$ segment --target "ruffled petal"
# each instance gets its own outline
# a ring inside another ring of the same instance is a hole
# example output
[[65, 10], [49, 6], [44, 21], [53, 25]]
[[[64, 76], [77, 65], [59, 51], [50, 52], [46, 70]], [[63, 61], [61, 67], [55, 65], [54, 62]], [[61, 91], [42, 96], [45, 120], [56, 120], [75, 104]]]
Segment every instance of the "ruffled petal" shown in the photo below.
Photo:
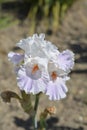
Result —
[[45, 35], [46, 34], [42, 33], [39, 35], [39, 39], [40, 37], [43, 41], [45, 39]]
[[17, 83], [20, 89], [25, 91], [26, 93], [30, 93], [30, 92], [32, 85], [32, 79], [27, 76], [24, 68], [22, 67], [21, 67], [18, 72], [17, 75]]
[[64, 80], [61, 78], [57, 78], [56, 81], [52, 82], [54, 81], [50, 81], [48, 84], [47, 88], [46, 95], [48, 95], [50, 100], [59, 100], [66, 97], [66, 93], [68, 90], [65, 84], [65, 78]]
[[65, 71], [70, 71], [70, 69], [72, 69], [74, 65], [74, 53], [71, 51], [68, 50], [64, 51], [58, 55], [58, 59], [57, 62], [60, 68], [64, 70]]
[[48, 75], [44, 72], [42, 73], [42, 77], [40, 78], [41, 79], [35, 80], [31, 78], [26, 75], [26, 69], [23, 67], [22, 67], [18, 70], [17, 77], [17, 82], [20, 89], [26, 91], [24, 92], [29, 93], [38, 94], [39, 92], [43, 92], [43, 94], [46, 90], [47, 85], [48, 81]]
[[[42, 72], [43, 71], [47, 70], [47, 63], [48, 63], [47, 59], [43, 58], [45, 59], [38, 57], [34, 57], [36, 58], [30, 58], [26, 59], [25, 64], [26, 72], [27, 76], [29, 76], [31, 78], [36, 80], [37, 79], [41, 78]], [[37, 71], [36, 69], [33, 73], [33, 70], [36, 65]]]
[[20, 40], [20, 42], [15, 45], [21, 48], [21, 49], [25, 51], [25, 54], [29, 55], [27, 56], [31, 55], [31, 46], [33, 42], [33, 41], [32, 37], [28, 37], [28, 38]]
[[22, 54], [11, 52], [9, 54], [8, 52], [8, 57], [11, 62], [15, 64], [19, 64], [23, 59], [24, 61], [24, 55]]
[[40, 92], [41, 92], [45, 93], [46, 91], [47, 86], [49, 79], [48, 74], [46, 72], [42, 72], [42, 74], [41, 78], [40, 78], [37, 80], [33, 80], [32, 87], [32, 89], [30, 91], [31, 93], [36, 94]]
[[29, 56], [35, 57], [38, 56], [44, 58], [48, 58], [53, 59], [51, 58], [55, 57], [58, 52], [57, 48], [58, 50], [58, 48], [50, 42], [45, 40], [44, 41], [45, 36], [46, 35], [41, 33], [39, 36], [36, 34], [35, 34], [31, 37], [29, 37], [25, 39], [20, 40], [19, 44], [18, 42], [17, 45], [17, 46], [24, 50], [25, 51], [25, 55], [26, 54]]

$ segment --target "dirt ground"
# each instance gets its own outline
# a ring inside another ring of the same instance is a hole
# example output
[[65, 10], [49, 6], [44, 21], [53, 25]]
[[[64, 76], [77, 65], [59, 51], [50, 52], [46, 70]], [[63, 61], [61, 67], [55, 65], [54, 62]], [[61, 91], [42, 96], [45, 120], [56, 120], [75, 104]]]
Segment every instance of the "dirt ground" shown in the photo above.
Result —
[[[70, 75], [71, 79], [67, 82], [67, 84], [69, 91], [67, 95], [67, 98], [63, 100], [54, 102], [48, 100], [48, 97], [44, 96], [44, 95], [41, 97], [38, 112], [39, 113], [46, 107], [55, 105], [57, 109], [57, 113], [50, 118], [50, 115], [47, 120], [48, 125], [48, 129], [46, 130], [87, 130], [87, 63], [87, 12], [87, 0], [78, 0], [73, 6], [67, 14], [61, 26], [56, 34], [52, 33], [51, 35], [46, 34], [46, 39], [47, 39], [57, 45], [60, 51], [64, 50], [65, 49], [70, 49], [75, 53], [75, 57], [76, 61], [75, 66], [71, 74]], [[8, 60], [7, 55], [9, 51], [15, 51], [14, 45], [21, 39], [28, 36], [29, 35], [29, 31], [28, 24], [27, 26], [26, 24], [22, 26], [16, 25], [0, 30], [0, 92], [4, 91], [5, 90], [11, 90], [15, 92], [20, 94], [16, 81], [16, 77], [12, 70], [13, 70], [13, 66], [12, 65]], [[9, 104], [4, 103], [0, 98], [0, 130], [32, 130], [31, 120], [30, 119], [28, 115], [24, 112], [20, 105], [16, 100], [12, 99], [11, 103]], [[45, 32], [42, 26], [39, 26], [37, 32]]]

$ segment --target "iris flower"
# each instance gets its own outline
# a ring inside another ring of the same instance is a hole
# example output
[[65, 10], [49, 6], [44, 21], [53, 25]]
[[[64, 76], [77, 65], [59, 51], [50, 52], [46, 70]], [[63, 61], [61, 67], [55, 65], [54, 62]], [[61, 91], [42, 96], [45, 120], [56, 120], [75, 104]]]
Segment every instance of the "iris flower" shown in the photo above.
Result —
[[40, 34], [39, 36], [36, 34], [35, 34], [31, 37], [29, 37], [20, 41], [17, 45], [19, 47], [23, 50], [24, 50], [24, 53], [22, 54], [11, 52], [8, 55], [10, 61], [15, 65], [17, 77], [17, 83], [20, 89], [25, 91], [27, 94], [30, 93], [37, 94], [41, 92], [46, 94], [47, 95], [48, 95], [50, 100], [59, 100], [66, 97], [66, 94], [68, 90], [66, 85], [66, 81], [69, 79], [68, 75], [74, 65], [74, 54], [70, 50], [66, 50], [62, 52], [59, 52], [58, 48], [50, 42], [45, 40], [45, 34]]

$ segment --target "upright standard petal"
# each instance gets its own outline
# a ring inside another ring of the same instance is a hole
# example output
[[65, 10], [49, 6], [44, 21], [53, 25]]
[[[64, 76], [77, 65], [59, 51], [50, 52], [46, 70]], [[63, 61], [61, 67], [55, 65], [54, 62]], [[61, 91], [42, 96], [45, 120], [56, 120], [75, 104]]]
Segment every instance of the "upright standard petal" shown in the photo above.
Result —
[[9, 52], [8, 55], [9, 60], [13, 63], [15, 64], [19, 64], [20, 62], [24, 60], [24, 54], [15, 53], [13, 52]]
[[67, 50], [65, 51], [64, 51], [58, 55], [57, 64], [58, 62], [59, 68], [60, 68], [64, 70], [65, 71], [69, 71], [73, 68], [74, 64], [74, 53], [72, 51], [68, 50]]
[[20, 47], [21, 49], [25, 51], [25, 52], [28, 56], [31, 55], [31, 46], [33, 42], [33, 41], [32, 37], [28, 37], [28, 38], [20, 40], [19, 43], [18, 42], [16, 46]]
[[54, 81], [49, 81], [47, 88], [46, 95], [48, 95], [50, 100], [59, 100], [66, 97], [66, 93], [68, 90], [65, 84], [65, 78], [63, 81], [63, 78], [56, 77], [58, 78]]
[[59, 51], [57, 50], [58, 48], [50, 42], [45, 40], [44, 41], [45, 35], [46, 34], [41, 34], [39, 35], [35, 34], [31, 37], [29, 37], [25, 39], [19, 41], [21, 42], [17, 43], [17, 46], [24, 50], [27, 55], [32, 57], [36, 57], [36, 56], [44, 58], [50, 58], [50, 59], [55, 56], [55, 54]]

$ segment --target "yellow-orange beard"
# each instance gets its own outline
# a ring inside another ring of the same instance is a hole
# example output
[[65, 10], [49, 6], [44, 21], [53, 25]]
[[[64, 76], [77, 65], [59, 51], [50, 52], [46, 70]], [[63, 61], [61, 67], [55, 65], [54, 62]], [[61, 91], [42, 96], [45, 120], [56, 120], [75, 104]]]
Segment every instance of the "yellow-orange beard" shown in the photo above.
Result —
[[51, 76], [53, 81], [56, 80], [57, 76], [56, 72], [52, 72]]
[[39, 71], [39, 68], [37, 64], [35, 64], [32, 70], [32, 74], [34, 74], [38, 69]]

